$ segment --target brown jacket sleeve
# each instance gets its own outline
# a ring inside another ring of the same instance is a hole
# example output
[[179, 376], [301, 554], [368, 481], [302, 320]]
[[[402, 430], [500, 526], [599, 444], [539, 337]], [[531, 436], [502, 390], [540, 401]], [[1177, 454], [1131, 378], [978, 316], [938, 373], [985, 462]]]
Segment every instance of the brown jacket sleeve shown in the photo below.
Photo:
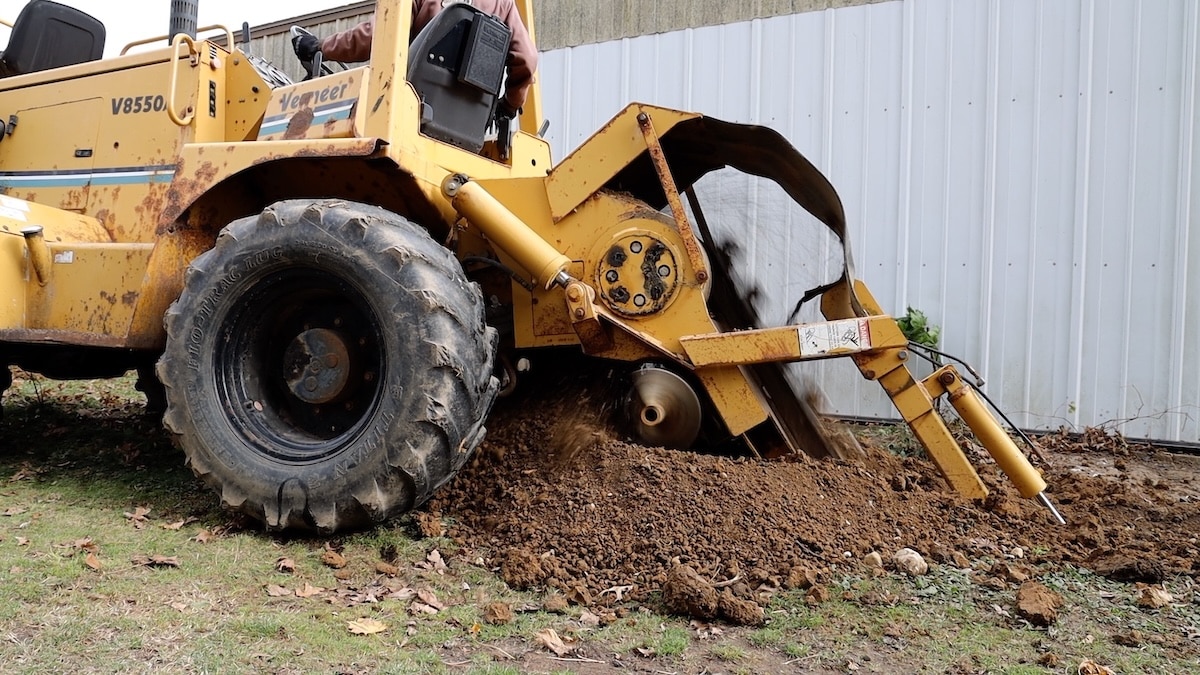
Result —
[[321, 40], [320, 47], [324, 59], [349, 63], [366, 61], [370, 58], [371, 44], [373, 32], [373, 21], [368, 21], [359, 24], [350, 29], [329, 36]]
[[513, 0], [474, 0], [473, 4], [481, 10], [486, 11], [503, 20], [512, 32], [507, 64], [508, 70], [504, 96], [506, 101], [514, 110], [522, 107], [526, 100], [537, 68], [539, 57], [537, 49], [522, 20]]

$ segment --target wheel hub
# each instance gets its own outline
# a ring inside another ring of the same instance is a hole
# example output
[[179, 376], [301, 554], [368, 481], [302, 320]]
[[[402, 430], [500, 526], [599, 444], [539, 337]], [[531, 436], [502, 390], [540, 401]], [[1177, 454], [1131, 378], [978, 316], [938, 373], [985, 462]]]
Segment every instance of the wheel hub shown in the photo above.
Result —
[[304, 330], [292, 340], [285, 351], [285, 376], [289, 390], [299, 399], [309, 404], [320, 405], [335, 401], [344, 396], [351, 373], [351, 360], [344, 336], [337, 331], [321, 328]]
[[635, 372], [632, 379], [632, 388], [629, 399], [628, 412], [638, 435], [644, 442], [669, 448], [689, 448], [695, 440], [700, 430], [702, 414], [699, 398], [690, 385], [681, 377], [658, 366], [646, 366]]

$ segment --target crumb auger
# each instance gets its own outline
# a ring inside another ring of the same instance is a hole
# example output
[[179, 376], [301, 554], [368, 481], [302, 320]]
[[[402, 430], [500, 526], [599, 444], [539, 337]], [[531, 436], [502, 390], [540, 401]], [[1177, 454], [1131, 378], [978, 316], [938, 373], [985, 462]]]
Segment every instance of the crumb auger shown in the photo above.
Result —
[[[495, 398], [511, 390], [528, 363], [566, 346], [618, 365], [627, 391], [614, 404], [645, 443], [683, 448], [737, 438], [762, 457], [793, 453], [847, 457], [862, 451], [852, 436], [825, 425], [810, 395], [797, 392], [783, 364], [845, 356], [883, 387], [952, 487], [973, 500], [988, 492], [933, 403], [944, 395], [1025, 497], [1046, 503], [1046, 484], [953, 365], [918, 381], [907, 363], [916, 350], [853, 274], [842, 205], [830, 182], [776, 131], [651, 105], [631, 103], [560, 163], [553, 165], [536, 82], [510, 136], [488, 137], [504, 72], [509, 28], [468, 3], [449, 4], [410, 42], [412, 0], [379, 0], [369, 66], [314, 71], [299, 83], [234, 43], [232, 32], [216, 26], [217, 41], [186, 30], [128, 45], [120, 56], [103, 60], [104, 28], [95, 18], [50, 0], [31, 0], [16, 19], [0, 68], [0, 312], [0, 385], [8, 387], [10, 364], [54, 378], [117, 377], [135, 368], [151, 408], [161, 408], [192, 469], [232, 508], [260, 520], [267, 528], [329, 532], [369, 526], [419, 506], [462, 467], [482, 439]], [[837, 279], [807, 292], [826, 320], [773, 327], [759, 319], [752, 289], [741, 288], [727, 249], [707, 219], [696, 183], [717, 170], [740, 172], [774, 183], [832, 233], [842, 250]], [[532, 34], [533, 0], [516, 1]]]

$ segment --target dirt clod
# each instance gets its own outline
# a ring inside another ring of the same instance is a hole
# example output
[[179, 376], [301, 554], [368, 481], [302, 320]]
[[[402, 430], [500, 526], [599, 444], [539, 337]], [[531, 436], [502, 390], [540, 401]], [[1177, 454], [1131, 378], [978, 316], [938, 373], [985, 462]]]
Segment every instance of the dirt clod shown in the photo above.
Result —
[[669, 612], [682, 616], [688, 616], [699, 619], [711, 619], [716, 617], [719, 604], [719, 595], [710, 583], [700, 577], [695, 570], [683, 565], [676, 565], [670, 571], [662, 588], [663, 603]]
[[426, 538], [433, 538], [442, 537], [445, 533], [444, 526], [441, 518], [441, 514], [435, 511], [417, 512], [414, 518], [417, 527], [422, 536]]
[[543, 602], [543, 610], [550, 613], [556, 613], [561, 614], [566, 612], [569, 606], [567, 599], [559, 594], [556, 593], [548, 595]]
[[1165, 571], [1161, 562], [1143, 557], [1136, 557], [1125, 554], [1110, 554], [1098, 558], [1092, 568], [1097, 574], [1107, 577], [1115, 581], [1126, 582], [1138, 582], [1150, 584], [1162, 583], [1165, 575]]
[[1062, 596], [1036, 581], [1026, 581], [1018, 590], [1016, 599], [1018, 615], [1037, 626], [1049, 626], [1056, 622], [1058, 617], [1058, 610], [1064, 603]]
[[500, 570], [501, 576], [508, 585], [517, 590], [526, 590], [542, 584], [547, 577], [538, 556], [524, 549], [514, 548], [509, 550], [502, 559]]
[[494, 602], [489, 604], [484, 608], [483, 617], [485, 622], [491, 625], [505, 625], [513, 621], [514, 615], [512, 607], [509, 604], [500, 602]]
[[721, 594], [718, 601], [718, 609], [720, 616], [735, 625], [752, 626], [761, 626], [765, 620], [764, 610], [756, 603], [748, 600], [737, 599], [729, 589], [725, 589]]

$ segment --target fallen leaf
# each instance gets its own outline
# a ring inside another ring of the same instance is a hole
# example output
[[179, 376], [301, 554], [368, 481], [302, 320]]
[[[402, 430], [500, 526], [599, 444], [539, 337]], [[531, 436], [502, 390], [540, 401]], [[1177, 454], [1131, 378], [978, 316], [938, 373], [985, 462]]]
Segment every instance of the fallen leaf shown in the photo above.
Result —
[[415, 600], [409, 607], [409, 612], [413, 614], [424, 614], [431, 615], [436, 614], [439, 610], [429, 605]]
[[329, 567], [336, 569], [344, 568], [347, 564], [347, 559], [335, 550], [326, 550], [322, 555], [321, 562]]
[[30, 542], [28, 538], [17, 536], [19, 537], [15, 537], [15, 542], [17, 546], [28, 546]]
[[540, 645], [545, 647], [558, 656], [562, 657], [569, 653], [570, 649], [566, 645], [563, 640], [554, 629], [546, 629], [537, 633], [534, 640]]
[[1108, 667], [1095, 662], [1095, 661], [1088, 659], [1080, 663], [1077, 669], [1078, 675], [1115, 675], [1115, 671]]
[[85, 564], [90, 568], [97, 571], [101, 571], [102, 564], [98, 557], [94, 551], [89, 551], [85, 558]]
[[206, 529], [202, 529], [193, 537], [190, 539], [202, 544], [206, 543], [216, 537], [215, 534]]
[[376, 619], [370, 618], [363, 618], [365, 619], [352, 620], [347, 623], [348, 630], [353, 634], [360, 635], [368, 635], [381, 633], [387, 630], [388, 626], [384, 623]]
[[175, 602], [168, 605], [179, 612], [184, 612], [187, 608], [187, 604], [180, 602]]
[[291, 558], [285, 557], [281, 557], [276, 560], [275, 569], [278, 571], [288, 573], [295, 573], [295, 563]]
[[18, 515], [26, 511], [25, 507], [15, 506], [14, 507], [10, 507], [5, 510], [2, 515], [5, 516], [13, 516]]
[[278, 585], [269, 584], [265, 586], [267, 593], [270, 597], [284, 597], [294, 595], [291, 590]]
[[583, 610], [579, 619], [581, 624], [586, 627], [598, 627], [600, 624], [600, 618], [598, 615], [594, 614], [587, 610]]
[[1158, 609], [1171, 604], [1174, 600], [1173, 596], [1162, 587], [1139, 584], [1136, 587], [1137, 596], [1136, 602], [1139, 607], [1154, 609]]
[[131, 522], [136, 529], [140, 529], [144, 528], [147, 520], [147, 517], [152, 510], [150, 507], [139, 506], [132, 512], [124, 512], [124, 516]]
[[167, 524], [163, 524], [160, 526], [164, 529], [175, 531], [182, 529], [186, 525], [199, 520], [193, 516], [180, 521]]
[[417, 592], [417, 598], [425, 604], [438, 610], [445, 609], [445, 605], [441, 603], [433, 592], [427, 589], [419, 589]]
[[404, 602], [408, 601], [416, 597], [416, 591], [410, 588], [401, 588], [390, 592], [385, 598], [386, 599], [398, 600]]
[[434, 570], [440, 574], [445, 574], [447, 567], [438, 549], [434, 549], [428, 554], [426, 559], [432, 566]]
[[609, 593], [613, 593], [617, 602], [622, 602], [626, 593], [630, 592], [634, 587], [631, 585], [623, 585], [614, 587], [601, 591], [599, 595], [602, 596]]
[[306, 582], [302, 588], [295, 591], [296, 597], [305, 598], [312, 597], [320, 594], [326, 591], [326, 588], [312, 586], [310, 583]]
[[131, 561], [136, 566], [163, 567], [171, 567], [178, 568], [180, 565], [178, 558], [173, 556], [169, 556], [156, 555], [148, 556], [139, 554], [132, 556]]

